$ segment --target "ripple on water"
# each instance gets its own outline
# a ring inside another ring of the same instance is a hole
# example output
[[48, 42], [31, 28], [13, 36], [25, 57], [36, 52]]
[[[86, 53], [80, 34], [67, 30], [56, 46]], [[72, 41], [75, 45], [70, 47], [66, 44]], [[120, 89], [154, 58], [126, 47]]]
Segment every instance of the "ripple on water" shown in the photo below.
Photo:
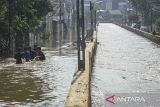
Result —
[[[106, 106], [104, 105], [109, 103], [105, 101], [104, 97], [106, 97], [105, 94], [112, 93], [151, 93], [153, 92], [159, 94], [160, 80], [160, 69], [159, 71], [160, 65], [160, 50], [159, 46], [156, 45], [152, 43], [152, 42], [124, 29], [113, 24], [100, 24], [98, 32], [98, 39], [100, 43], [99, 48], [98, 46], [92, 77], [92, 102], [93, 107], [104, 107]], [[118, 106], [121, 107], [125, 107], [123, 106]]]
[[12, 59], [0, 60], [1, 65], [0, 68], [0, 85], [1, 83], [0, 92], [0, 105], [16, 105], [28, 107], [35, 106], [57, 107], [62, 107], [64, 106], [64, 102], [67, 96], [67, 94], [74, 72], [76, 63], [76, 56], [73, 51], [63, 53], [63, 56], [58, 56], [58, 52], [56, 50], [55, 52], [51, 50], [47, 51], [46, 49], [45, 53], [47, 58], [47, 60], [42, 62], [38, 61], [35, 61], [23, 64], [18, 65], [14, 64], [14, 60]]

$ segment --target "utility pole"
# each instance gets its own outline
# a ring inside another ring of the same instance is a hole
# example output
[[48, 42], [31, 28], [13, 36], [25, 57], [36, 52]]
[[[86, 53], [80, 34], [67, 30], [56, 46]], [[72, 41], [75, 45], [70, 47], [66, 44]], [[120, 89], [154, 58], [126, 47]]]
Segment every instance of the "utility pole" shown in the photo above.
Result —
[[81, 19], [82, 27], [81, 25], [82, 29], [82, 40], [81, 44], [82, 48], [82, 59], [83, 57], [82, 63], [82, 67], [84, 71], [85, 69], [85, 50], [86, 46], [85, 41], [85, 36], [84, 38], [85, 34], [85, 24], [84, 11], [84, 0], [81, 0], [81, 9], [82, 15]]
[[81, 41], [80, 38], [81, 40], [80, 35], [80, 22], [79, 9], [80, 5], [79, 4], [79, 0], [76, 0], [76, 3], [77, 7], [76, 5], [77, 9], [77, 41], [78, 55], [78, 70], [82, 69], [81, 68], [81, 64], [80, 55], [80, 45]]
[[61, 55], [61, 46], [62, 42], [61, 44], [62, 36], [62, 0], [59, 1], [59, 7], [60, 5], [59, 9], [60, 7], [59, 16], [59, 55]]
[[97, 11], [95, 9], [95, 29], [96, 31], [97, 23]]
[[[78, 54], [78, 70], [85, 70], [85, 50], [86, 46], [85, 41], [85, 36], [84, 38], [85, 34], [85, 29], [84, 14], [84, 0], [81, 0], [81, 3], [80, 0], [75, 1], [77, 2], [77, 40]], [[80, 15], [80, 3], [81, 5], [81, 18]]]
[[153, 23], [153, 11], [151, 6], [151, 33], [153, 30], [153, 25], [152, 27]]
[[91, 18], [91, 41], [93, 41], [93, 5], [91, 1], [90, 2], [90, 6]]

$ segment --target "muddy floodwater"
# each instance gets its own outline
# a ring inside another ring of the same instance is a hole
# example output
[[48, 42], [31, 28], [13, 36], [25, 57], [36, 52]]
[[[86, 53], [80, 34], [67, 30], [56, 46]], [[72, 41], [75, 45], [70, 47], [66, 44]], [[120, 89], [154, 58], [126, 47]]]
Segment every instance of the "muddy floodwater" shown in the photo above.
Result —
[[61, 56], [59, 56], [59, 51], [55, 49], [49, 48], [51, 49], [45, 48], [44, 52], [46, 56], [46, 61], [34, 61], [19, 65], [14, 64], [14, 59], [10, 58], [6, 59], [0, 59], [0, 107], [53, 107], [64, 107], [64, 105], [69, 89], [75, 69], [77, 61], [76, 55], [76, 51], [65, 46], [63, 50], [62, 48]]

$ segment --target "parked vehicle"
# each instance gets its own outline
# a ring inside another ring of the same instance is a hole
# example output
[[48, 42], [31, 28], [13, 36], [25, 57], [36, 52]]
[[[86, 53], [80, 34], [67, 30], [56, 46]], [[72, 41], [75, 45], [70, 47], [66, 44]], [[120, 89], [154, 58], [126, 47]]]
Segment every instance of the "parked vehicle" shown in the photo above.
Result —
[[131, 27], [134, 28], [136, 24], [137, 23], [132, 23]]
[[140, 24], [138, 23], [132, 23], [131, 27], [133, 28], [140, 29]]
[[146, 26], [142, 26], [141, 25], [140, 30], [147, 32], [149, 31], [148, 27]]

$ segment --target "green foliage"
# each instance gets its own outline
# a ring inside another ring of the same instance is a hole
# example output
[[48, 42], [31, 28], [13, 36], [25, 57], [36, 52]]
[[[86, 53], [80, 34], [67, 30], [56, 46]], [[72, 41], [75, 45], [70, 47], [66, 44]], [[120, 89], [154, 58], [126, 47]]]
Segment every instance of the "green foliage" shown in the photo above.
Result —
[[[136, 9], [138, 13], [140, 13], [142, 17], [145, 24], [150, 24], [151, 20], [151, 12], [153, 10], [158, 10], [156, 11], [160, 10], [160, 1], [158, 0], [129, 0], [132, 4], [135, 9]], [[154, 16], [157, 16], [157, 13], [156, 12], [152, 12], [152, 16], [154, 13]], [[155, 21], [157, 17], [152, 17], [153, 19], [152, 20]]]
[[160, 5], [154, 5], [154, 7], [153, 8], [158, 11], [160, 11]]
[[44, 40], [48, 40], [50, 35], [50, 32], [46, 29], [41, 38]]
[[130, 0], [130, 1], [132, 4], [137, 10], [138, 11], [145, 16], [147, 16], [149, 13], [151, 6], [149, 2], [149, 0]]
[[160, 17], [158, 20], [157, 18], [156, 24], [160, 29]]
[[8, 22], [7, 18], [8, 14], [7, 15], [8, 10], [6, 4], [7, 6], [7, 2], [5, 0], [1, 0], [3, 1], [0, 1], [0, 35], [7, 35], [8, 27]]
[[[50, 0], [1, 0], [0, 3], [0, 33], [1, 35], [6, 34], [8, 34], [8, 30], [10, 26], [11, 33], [12, 35], [15, 34], [19, 33], [23, 34], [25, 32], [25, 33], [30, 31], [34, 31], [37, 25], [38, 26], [40, 24], [40, 20], [50, 11], [52, 11], [52, 7], [53, 8], [50, 2]], [[25, 35], [21, 35], [23, 36]]]
[[134, 22], [138, 21], [138, 17], [135, 13], [131, 12], [128, 13], [128, 18], [130, 22]]

